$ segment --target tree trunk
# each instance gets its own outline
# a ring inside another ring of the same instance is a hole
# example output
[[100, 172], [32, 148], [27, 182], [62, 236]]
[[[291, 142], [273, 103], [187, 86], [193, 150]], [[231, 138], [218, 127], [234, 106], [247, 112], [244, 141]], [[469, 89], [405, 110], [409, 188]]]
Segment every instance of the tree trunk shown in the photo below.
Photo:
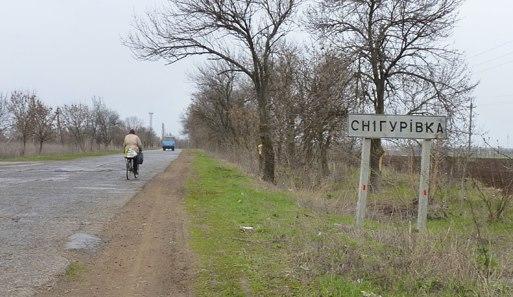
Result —
[[271, 121], [269, 109], [268, 95], [265, 85], [257, 90], [258, 109], [259, 119], [259, 134], [260, 142], [262, 145], [263, 173], [262, 179], [268, 182], [275, 183], [275, 158], [272, 140], [272, 133], [270, 125]]
[[290, 111], [287, 120], [287, 126], [286, 145], [286, 149], [288, 165], [292, 168], [297, 168], [296, 164], [297, 164], [295, 157], [295, 143], [294, 122], [294, 118]]
[[330, 172], [328, 164], [328, 151], [330, 143], [330, 137], [329, 135], [325, 142], [321, 133], [318, 139], [320, 154], [321, 171], [322, 177], [325, 177], [329, 176]]
[[[379, 162], [384, 153], [381, 139], [372, 139], [371, 144], [371, 153], [370, 160], [371, 158], [370, 167], [370, 189], [373, 191], [380, 191], [381, 187], [381, 171], [379, 166]], [[375, 110], [375, 114], [384, 114], [384, 107], [385, 85], [385, 81], [381, 79], [376, 82], [376, 95]]]
[[86, 148], [85, 139], [84, 141], [81, 137], [78, 141], [80, 150], [83, 152], [87, 151], [86, 150]]
[[370, 177], [370, 186], [372, 191], [379, 191], [381, 188], [381, 173], [379, 165], [380, 160], [384, 153], [384, 148], [383, 150], [381, 139], [371, 139], [371, 151], [370, 164], [371, 168]]
[[27, 141], [25, 137], [24, 136], [22, 140], [23, 144], [21, 155], [24, 156], [25, 156], [26, 150], [26, 143]]
[[283, 146], [284, 140], [283, 133], [277, 133], [277, 141], [275, 142], [275, 146], [276, 150], [275, 159], [277, 164], [283, 164], [283, 158], [284, 160], [283, 151]]
[[43, 145], [43, 141], [39, 141], [39, 147], [38, 154], [41, 154], [42, 153]]

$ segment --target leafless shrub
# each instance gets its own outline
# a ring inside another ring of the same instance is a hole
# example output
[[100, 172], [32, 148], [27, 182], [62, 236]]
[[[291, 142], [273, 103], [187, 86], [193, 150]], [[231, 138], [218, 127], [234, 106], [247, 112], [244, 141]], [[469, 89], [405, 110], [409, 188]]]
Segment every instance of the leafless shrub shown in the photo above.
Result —
[[144, 125], [141, 119], [138, 118], [134, 116], [130, 116], [132, 117], [128, 117], [124, 120], [124, 124], [125, 126], [128, 130], [133, 129], [136, 131], [139, 131]]
[[11, 94], [8, 106], [8, 109], [12, 117], [12, 127], [14, 132], [21, 140], [23, 145], [21, 154], [25, 155], [26, 145], [32, 135], [33, 135], [34, 127], [33, 113], [31, 109], [32, 105], [31, 104], [35, 99], [37, 95], [26, 92], [16, 91]]
[[30, 106], [31, 116], [33, 121], [34, 131], [33, 130], [35, 140], [39, 145], [38, 153], [41, 154], [43, 147], [43, 143], [50, 141], [53, 137], [55, 132], [54, 129], [54, 121], [56, 114], [53, 112], [51, 107], [47, 106], [39, 99], [34, 99], [31, 101]]
[[[116, 136], [122, 135], [122, 134], [127, 132], [122, 126], [122, 122], [119, 117], [118, 113], [108, 108], [105, 104], [101, 98], [93, 98], [93, 107], [91, 113], [92, 119], [90, 122], [91, 129], [95, 133], [88, 136], [92, 139], [99, 145], [103, 144], [106, 148], [115, 140]], [[119, 138], [117, 142], [121, 141]]]
[[195, 78], [197, 85], [197, 90], [193, 95], [193, 99], [183, 120], [184, 130], [188, 135], [192, 145], [214, 152], [220, 153], [225, 157], [234, 157], [231, 161], [243, 163], [247, 160], [254, 160], [257, 156], [257, 116], [257, 112], [251, 99], [253, 92], [246, 87], [246, 81], [242, 80], [231, 72], [224, 71], [226, 65], [217, 64], [203, 68]]
[[5, 137], [6, 129], [8, 128], [9, 122], [8, 98], [7, 96], [0, 93], [0, 138], [1, 138]]
[[78, 149], [79, 148], [83, 151], [85, 148], [85, 141], [87, 133], [89, 121], [90, 121], [90, 111], [88, 106], [83, 104], [73, 104], [69, 105], [65, 105], [62, 110], [63, 114], [65, 127], [72, 137], [73, 141]]
[[483, 189], [482, 185], [473, 178], [472, 179], [472, 184], [475, 190], [476, 189], [479, 196], [487, 211], [489, 221], [493, 222], [501, 220], [507, 212], [511, 206], [513, 199], [512, 193], [504, 189], [494, 188]]

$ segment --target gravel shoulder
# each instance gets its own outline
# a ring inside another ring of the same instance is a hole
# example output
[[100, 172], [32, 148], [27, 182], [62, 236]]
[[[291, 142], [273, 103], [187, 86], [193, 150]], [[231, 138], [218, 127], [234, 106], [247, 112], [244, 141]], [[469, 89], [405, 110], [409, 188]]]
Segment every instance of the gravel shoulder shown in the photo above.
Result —
[[79, 251], [69, 252], [68, 256], [75, 261], [77, 269], [73, 273], [69, 271], [61, 276], [53, 286], [41, 288], [36, 296], [192, 296], [192, 284], [194, 277], [194, 256], [187, 244], [187, 219], [183, 203], [185, 182], [188, 175], [192, 156], [183, 152], [163, 173], [159, 174], [144, 186], [142, 190], [128, 202], [106, 227], [100, 237], [105, 241], [104, 245], [95, 256]]

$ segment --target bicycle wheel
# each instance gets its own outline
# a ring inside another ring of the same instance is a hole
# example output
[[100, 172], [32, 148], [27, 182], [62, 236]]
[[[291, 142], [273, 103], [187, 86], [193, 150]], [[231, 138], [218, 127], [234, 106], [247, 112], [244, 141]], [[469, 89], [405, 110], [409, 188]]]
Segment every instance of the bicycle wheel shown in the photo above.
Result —
[[131, 159], [127, 158], [126, 159], [126, 179], [129, 180], [129, 174], [131, 170]]

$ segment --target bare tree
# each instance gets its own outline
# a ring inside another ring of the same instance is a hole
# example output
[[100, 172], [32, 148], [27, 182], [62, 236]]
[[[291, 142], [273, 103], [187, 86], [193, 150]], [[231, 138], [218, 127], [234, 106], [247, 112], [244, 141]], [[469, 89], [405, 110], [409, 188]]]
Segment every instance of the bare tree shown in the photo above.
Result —
[[[347, 54], [355, 73], [354, 78], [356, 85], [356, 98], [362, 105], [362, 111], [372, 112], [379, 115], [388, 112], [409, 114], [427, 112], [452, 114], [460, 108], [462, 100], [468, 100], [470, 92], [475, 85], [470, 82], [468, 72], [461, 60], [461, 55], [442, 43], [453, 28], [456, 16], [462, 0], [430, 0], [424, 1], [402, 0], [330, 0], [320, 2], [318, 8], [311, 13], [313, 27], [326, 43]], [[371, 157], [371, 182], [375, 188], [379, 188], [379, 160], [384, 152], [380, 139], [372, 140]]]
[[33, 120], [34, 132], [34, 139], [38, 142], [39, 146], [38, 151], [40, 155], [42, 153], [43, 145], [47, 141], [51, 140], [54, 135], [54, 122], [56, 115], [52, 110], [52, 108], [46, 105], [40, 100], [36, 98], [33, 98], [30, 103], [30, 113]]
[[125, 119], [124, 124], [127, 129], [127, 133], [129, 129], [133, 129], [136, 131], [140, 130], [144, 125], [143, 121], [137, 117], [133, 116], [132, 116]]
[[23, 146], [21, 154], [25, 156], [26, 150], [26, 144], [30, 138], [33, 134], [34, 123], [31, 112], [31, 102], [35, 99], [36, 95], [25, 92], [18, 91], [14, 91], [11, 95], [8, 105], [8, 109], [12, 117], [12, 125], [13, 129], [17, 136], [22, 140]]
[[101, 115], [98, 122], [99, 127], [99, 131], [98, 136], [99, 143], [102, 143], [107, 148], [113, 141], [115, 137], [118, 132], [122, 131], [120, 118], [118, 114], [114, 111], [107, 108]]
[[62, 123], [62, 109], [59, 107], [57, 107], [55, 113], [56, 126], [60, 143], [62, 144], [60, 145], [64, 145], [64, 131]]
[[127, 45], [131, 47], [137, 56], [142, 59], [163, 59], [172, 63], [193, 55], [208, 55], [214, 59], [226, 61], [233, 71], [244, 73], [251, 79], [258, 104], [259, 132], [259, 140], [263, 147], [263, 180], [274, 182], [275, 168], [275, 160], [270, 122], [271, 124], [269, 89], [269, 82], [273, 57], [276, 48], [286, 35], [293, 15], [298, 5], [299, 0], [171, 0], [166, 10], [149, 14], [146, 19], [137, 21], [136, 26], [136, 32], [127, 39]]
[[70, 105], [65, 105], [62, 110], [63, 115], [64, 119], [64, 123], [66, 128], [72, 137], [78, 149], [85, 150], [84, 143], [86, 139], [88, 126], [88, 122], [90, 118], [90, 113], [88, 105], [78, 104], [72, 104]]
[[89, 138], [90, 144], [90, 149], [93, 150], [93, 145], [95, 141], [99, 146], [102, 141], [100, 134], [101, 132], [100, 123], [103, 119], [107, 110], [105, 104], [101, 98], [96, 96], [91, 99], [92, 103], [92, 106], [90, 110], [90, 117], [88, 121], [88, 126], [87, 130]]
[[321, 175], [326, 177], [329, 173], [328, 162], [328, 152], [335, 139], [336, 134], [340, 134], [344, 120], [350, 102], [348, 93], [349, 87], [349, 76], [343, 59], [335, 54], [326, 52], [314, 52], [302, 55], [296, 50], [291, 49], [289, 53], [282, 55], [280, 60], [275, 66], [276, 70], [273, 77], [272, 89], [274, 125], [277, 140], [278, 154], [283, 159], [288, 159], [287, 163], [293, 167], [299, 165], [297, 160], [302, 160], [304, 166], [312, 167], [319, 163]]
[[304, 103], [304, 108], [302, 114], [303, 119], [304, 141], [315, 144], [317, 153], [318, 161], [321, 166], [321, 173], [325, 176], [329, 175], [328, 160], [328, 151], [335, 138], [337, 131], [341, 131], [343, 123], [349, 109], [348, 90], [348, 75], [345, 61], [337, 56], [329, 53], [325, 53], [321, 56], [317, 55], [311, 58], [317, 60], [311, 62], [311, 70], [307, 72], [305, 76], [308, 89], [308, 96]]
[[222, 65], [210, 65], [212, 66], [201, 68], [196, 78], [197, 91], [193, 95], [193, 102], [190, 106], [189, 113], [198, 120], [210, 131], [206, 136], [216, 142], [218, 148], [240, 147], [243, 143], [240, 130], [235, 125], [232, 116], [237, 107], [243, 106], [246, 99], [237, 96], [236, 83], [236, 75], [232, 72], [227, 72], [222, 70]]
[[[144, 127], [144, 121], [137, 117], [133, 116], [126, 118], [123, 122], [119, 121], [119, 116], [114, 111], [111, 118], [111, 126], [113, 131], [116, 131], [124, 137], [124, 136], [130, 129], [134, 129], [137, 135], [140, 137], [144, 147], [151, 147], [155, 143], [159, 143], [159, 138], [153, 130], [146, 127]], [[119, 123], [116, 125], [112, 125], [116, 121]], [[122, 143], [123, 138], [120, 142]]]
[[122, 130], [122, 123], [118, 113], [108, 108], [102, 99], [98, 97], [92, 99], [93, 105], [91, 112], [91, 118], [89, 126], [91, 142], [96, 141], [99, 147], [102, 143], [106, 148], [111, 144], [116, 137], [116, 134]]
[[0, 94], [0, 138], [5, 136], [5, 130], [7, 129], [9, 122], [9, 113], [8, 106], [7, 95]]

